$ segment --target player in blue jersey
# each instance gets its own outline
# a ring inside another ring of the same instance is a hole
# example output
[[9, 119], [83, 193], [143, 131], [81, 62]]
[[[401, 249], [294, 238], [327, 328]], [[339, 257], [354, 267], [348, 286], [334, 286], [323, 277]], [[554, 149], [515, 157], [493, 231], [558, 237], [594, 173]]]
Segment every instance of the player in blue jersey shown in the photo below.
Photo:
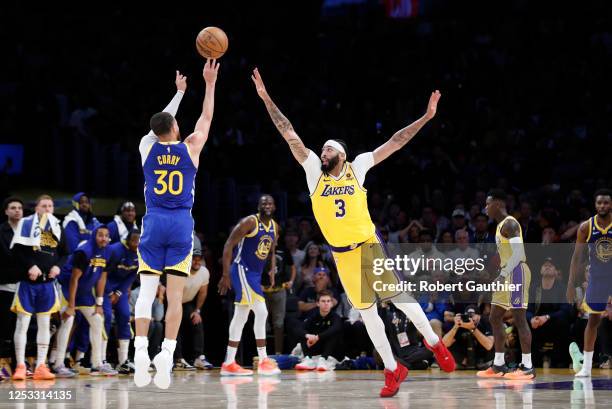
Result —
[[244, 218], [235, 226], [225, 244], [223, 252], [223, 276], [219, 284], [219, 291], [223, 296], [231, 286], [235, 290], [235, 308], [229, 331], [229, 337], [226, 358], [221, 369], [221, 375], [232, 376], [252, 375], [252, 371], [243, 368], [235, 362], [235, 356], [241, 337], [243, 328], [252, 309], [255, 315], [254, 330], [259, 360], [258, 371], [259, 375], [275, 375], [281, 373], [275, 361], [267, 357], [266, 348], [266, 320], [268, 315], [261, 283], [261, 278], [267, 260], [271, 256], [271, 267], [269, 273], [272, 286], [274, 282], [274, 274], [276, 266], [275, 248], [278, 237], [278, 224], [272, 219], [275, 208], [274, 199], [269, 195], [262, 195], [258, 203], [258, 213]]
[[103, 298], [106, 281], [107, 271], [109, 233], [106, 225], [100, 225], [94, 229], [88, 241], [79, 245], [64, 265], [59, 276], [62, 298], [62, 322], [57, 334], [57, 360], [55, 370], [59, 377], [71, 377], [70, 371], [62, 366], [75, 316], [77, 310], [81, 311], [89, 325], [89, 337], [91, 344], [91, 358], [92, 364], [91, 375], [114, 375], [118, 374], [107, 364], [103, 363], [104, 355], [102, 348], [103, 330]]
[[[598, 327], [601, 322], [601, 314], [605, 313], [612, 296], [612, 191], [604, 188], [595, 193], [596, 215], [588, 219], [580, 225], [570, 267], [570, 275], [567, 290], [567, 301], [574, 304], [576, 296], [575, 287], [579, 269], [588, 263], [588, 284], [582, 307], [585, 312], [590, 313], [584, 335], [584, 358], [582, 368], [576, 373], [576, 377], [591, 377], [592, 362]], [[586, 264], [583, 256], [588, 253], [588, 261]]]
[[138, 266], [137, 250], [140, 239], [140, 232], [132, 230], [128, 234], [125, 240], [109, 245], [109, 261], [103, 306], [105, 330], [108, 338], [102, 342], [104, 352], [105, 351], [110, 334], [113, 311], [116, 324], [118, 344], [118, 364], [116, 370], [125, 375], [134, 371], [134, 366], [128, 359], [128, 352], [130, 340], [132, 336], [130, 321], [129, 291], [135, 279]]
[[219, 65], [215, 60], [208, 59], [202, 72], [206, 85], [202, 112], [196, 123], [194, 132], [181, 142], [179, 128], [174, 116], [186, 87], [186, 78], [177, 71], [176, 79], [177, 93], [165, 110], [152, 116], [150, 121], [151, 131], [141, 139], [139, 148], [141, 156], [145, 183], [144, 189], [146, 212], [142, 222], [142, 234], [138, 250], [141, 287], [135, 307], [136, 333], [135, 344], [135, 384], [140, 387], [147, 385], [151, 380], [148, 370], [151, 361], [147, 353], [148, 341], [147, 337], [151, 316], [151, 311], [161, 274], [166, 274], [166, 294], [168, 305], [166, 312], [165, 338], [160, 352], [154, 357], [153, 362], [157, 370], [154, 381], [158, 387], [165, 389], [170, 385], [176, 339], [182, 318], [182, 294], [186, 279], [190, 273], [193, 242], [192, 234], [194, 226], [191, 210], [194, 200], [195, 177], [199, 163], [199, 156], [208, 137], [214, 110], [214, 93]]

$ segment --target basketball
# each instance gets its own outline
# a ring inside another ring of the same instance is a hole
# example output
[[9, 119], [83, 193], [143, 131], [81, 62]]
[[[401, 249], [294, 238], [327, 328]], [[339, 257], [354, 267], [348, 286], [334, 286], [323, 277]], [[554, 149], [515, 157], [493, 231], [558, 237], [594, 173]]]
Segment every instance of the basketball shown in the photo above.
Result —
[[196, 47], [199, 54], [205, 58], [210, 58], [217, 59], [224, 55], [228, 47], [228, 38], [224, 31], [216, 27], [207, 27], [200, 31], [196, 39]]

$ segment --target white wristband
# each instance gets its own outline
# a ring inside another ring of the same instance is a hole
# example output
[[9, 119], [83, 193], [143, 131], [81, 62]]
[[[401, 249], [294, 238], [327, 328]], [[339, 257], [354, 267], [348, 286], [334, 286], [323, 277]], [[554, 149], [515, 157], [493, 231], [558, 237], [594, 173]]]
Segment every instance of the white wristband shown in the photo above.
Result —
[[104, 301], [104, 298], [102, 297], [96, 297], [96, 306], [102, 306]]

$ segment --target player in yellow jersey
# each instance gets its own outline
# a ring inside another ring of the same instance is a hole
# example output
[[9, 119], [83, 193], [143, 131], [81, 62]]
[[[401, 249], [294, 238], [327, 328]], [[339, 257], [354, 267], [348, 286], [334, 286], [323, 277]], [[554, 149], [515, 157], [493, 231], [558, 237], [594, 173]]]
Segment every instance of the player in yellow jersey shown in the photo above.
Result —
[[[497, 281], [506, 284], [507, 290], [495, 291], [492, 296], [490, 319], [494, 337], [495, 355], [493, 365], [486, 370], [477, 372], [477, 376], [481, 377], [528, 380], [535, 378], [535, 370], [531, 361], [531, 332], [526, 317], [526, 313], [531, 274], [526, 262], [521, 226], [515, 218], [508, 215], [506, 208], [506, 194], [500, 190], [493, 190], [486, 199], [486, 214], [497, 222], [496, 240], [500, 261], [501, 271]], [[517, 328], [522, 352], [522, 362], [515, 371], [510, 371], [505, 363], [505, 341], [506, 337], [503, 320], [503, 316], [507, 309], [512, 311], [514, 324]]]
[[252, 78], [273, 122], [288, 144], [294, 157], [304, 168], [312, 202], [313, 212], [323, 234], [332, 250], [342, 284], [351, 303], [360, 312], [369, 336], [385, 364], [385, 384], [380, 393], [381, 397], [389, 397], [396, 394], [401, 383], [407, 375], [407, 368], [396, 362], [385, 334], [383, 322], [377, 313], [376, 298], [391, 299], [398, 308], [405, 313], [423, 335], [427, 345], [433, 352], [441, 368], [449, 372], [455, 369], [455, 360], [433, 330], [418, 303], [407, 294], [396, 291], [375, 291], [373, 284], [374, 279], [386, 284], [396, 284], [400, 280], [393, 271], [386, 270], [379, 276], [373, 276], [373, 258], [385, 258], [383, 242], [377, 235], [367, 207], [367, 196], [363, 184], [367, 171], [384, 160], [411, 140], [422, 127], [435, 116], [440, 94], [438, 90], [431, 94], [426, 113], [412, 124], [396, 132], [388, 141], [372, 152], [357, 155], [353, 162], [347, 162], [347, 146], [343, 141], [329, 140], [324, 143], [320, 157], [306, 147], [289, 122], [272, 101], [266, 90], [259, 72], [255, 68]]

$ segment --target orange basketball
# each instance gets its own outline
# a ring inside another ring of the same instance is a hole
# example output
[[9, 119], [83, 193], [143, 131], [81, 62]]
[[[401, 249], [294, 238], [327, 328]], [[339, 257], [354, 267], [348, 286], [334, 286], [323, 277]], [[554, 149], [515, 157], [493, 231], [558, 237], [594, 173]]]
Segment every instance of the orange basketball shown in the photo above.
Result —
[[196, 39], [196, 47], [199, 54], [205, 58], [210, 58], [217, 59], [224, 55], [228, 47], [228, 38], [224, 31], [216, 27], [207, 27], [200, 31]]

